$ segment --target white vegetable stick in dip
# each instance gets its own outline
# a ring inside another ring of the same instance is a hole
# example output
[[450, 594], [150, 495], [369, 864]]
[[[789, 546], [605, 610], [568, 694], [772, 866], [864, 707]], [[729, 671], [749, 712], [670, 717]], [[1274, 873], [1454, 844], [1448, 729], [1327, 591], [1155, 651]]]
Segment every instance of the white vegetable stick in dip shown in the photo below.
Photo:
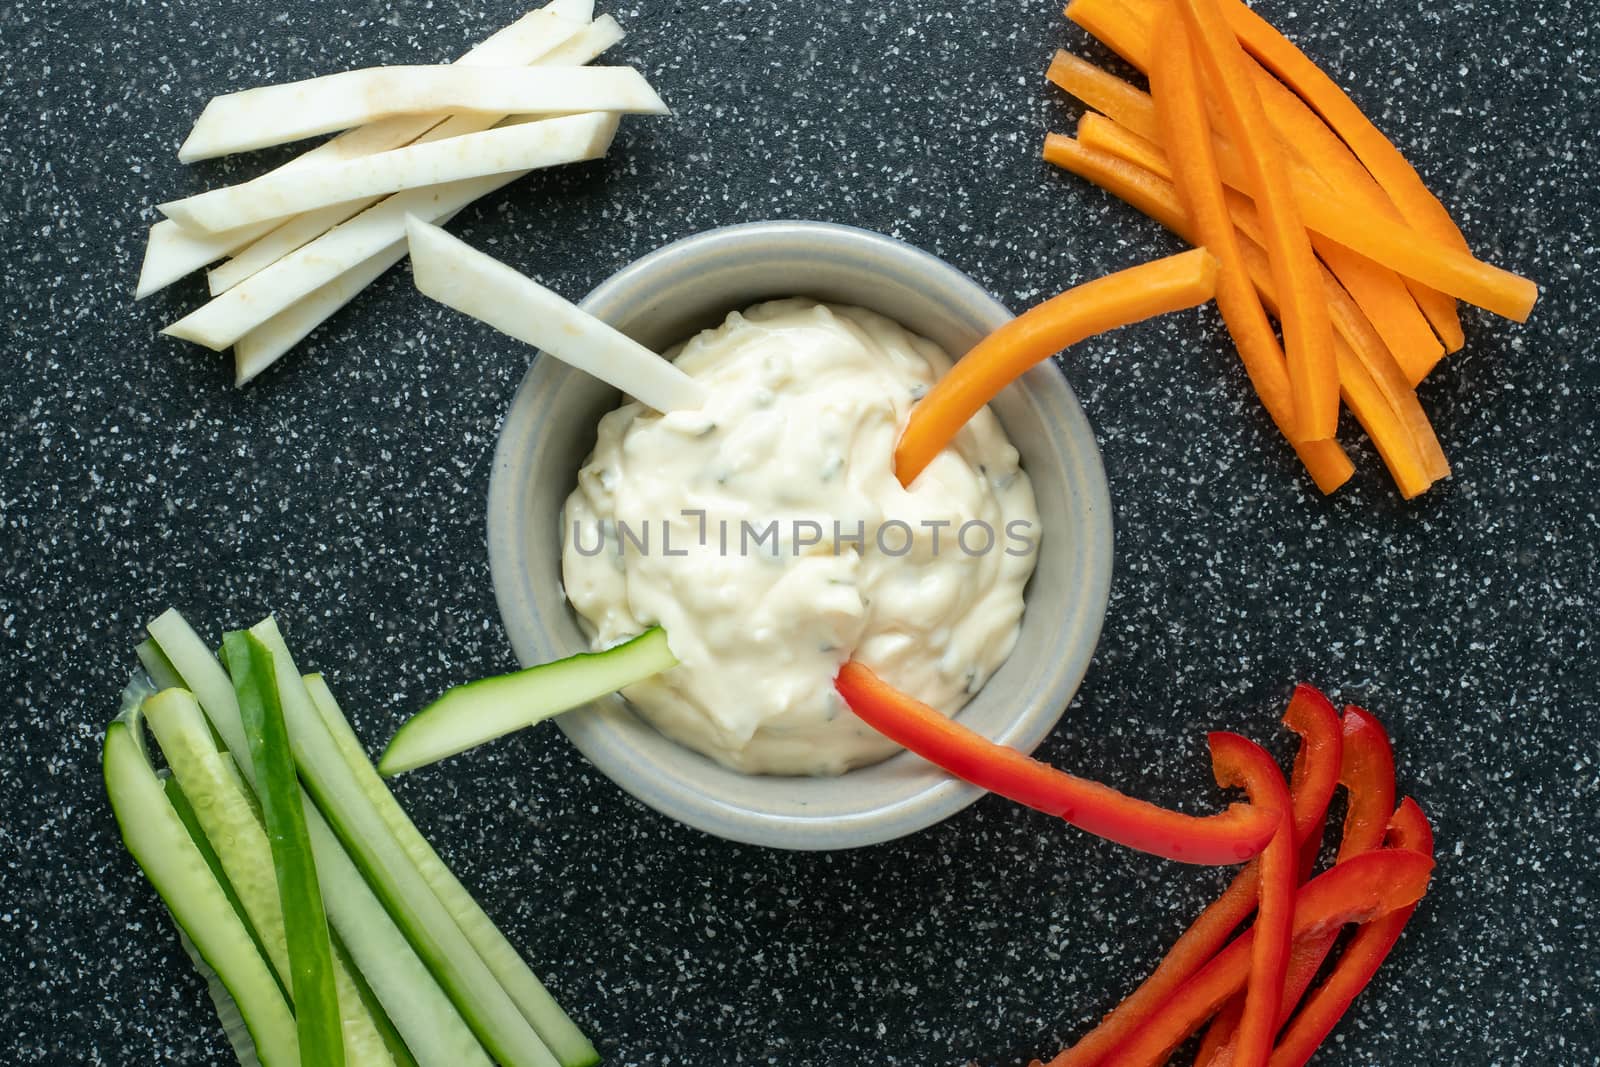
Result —
[[421, 293], [486, 323], [616, 387], [659, 412], [699, 408], [705, 401], [704, 389], [674, 365], [548, 289], [432, 225], [412, 217], [407, 224], [414, 280]]
[[[592, 10], [592, 0], [558, 0], [502, 29], [457, 60], [461, 66], [509, 66], [532, 62], [556, 50], [564, 52], [566, 42], [589, 31], [584, 24]], [[140, 300], [194, 271], [257, 240], [272, 230], [270, 222], [219, 235], [190, 233], [168, 219], [152, 225], [135, 297]], [[398, 117], [350, 130], [281, 165], [273, 173], [309, 165], [357, 157], [406, 145], [446, 119], [445, 114]]]
[[[517, 122], [507, 125], [413, 145], [349, 161], [302, 169], [286, 175], [269, 176], [238, 186], [216, 190], [161, 206], [163, 211], [187, 228], [218, 232], [251, 223], [416, 188], [527, 169], [536, 165], [547, 150], [548, 133], [539, 122]], [[453, 125], [454, 118], [438, 129]]]
[[[362, 263], [404, 236], [406, 215], [412, 214], [431, 219], [439, 218], [516, 179], [528, 171], [518, 171], [408, 191], [392, 196], [292, 253], [162, 331], [220, 351], [301, 298]], [[549, 138], [539, 166], [552, 166], [603, 157], [615, 134], [620, 117], [610, 111], [545, 120], [528, 125], [543, 127]]]
[[[316, 210], [289, 219], [236, 254], [233, 258], [208, 273], [208, 286], [212, 296], [218, 295], [376, 202], [378, 197]], [[623, 30], [610, 15], [601, 17], [565, 42], [534, 61], [537, 65], [574, 66], [586, 64], [623, 39]], [[499, 116], [460, 115], [427, 131], [416, 142], [421, 143], [489, 128]]]
[[452, 65], [446, 66], [392, 66], [350, 71], [294, 83], [252, 89], [215, 98], [207, 106], [179, 153], [185, 162], [274, 145], [402, 114], [445, 112], [472, 112], [502, 114], [550, 114], [602, 110], [623, 113], [667, 114], [668, 108], [639, 72], [631, 68], [485, 68]]

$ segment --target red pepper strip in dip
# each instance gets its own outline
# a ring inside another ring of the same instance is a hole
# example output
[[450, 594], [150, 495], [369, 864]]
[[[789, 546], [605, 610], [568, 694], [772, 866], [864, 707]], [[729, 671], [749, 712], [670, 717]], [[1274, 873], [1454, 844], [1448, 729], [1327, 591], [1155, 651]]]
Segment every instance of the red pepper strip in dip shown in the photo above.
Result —
[[[1343, 951], [1332, 973], [1307, 999], [1283, 1033], [1269, 1061], [1269, 1067], [1301, 1067], [1319, 1047], [1392, 950], [1416, 907], [1414, 903], [1361, 926]], [[1433, 856], [1434, 847], [1433, 831], [1424, 813], [1409, 797], [1403, 800], [1390, 822], [1385, 846]]]
[[[1383, 726], [1366, 711], [1352, 705], [1344, 711], [1340, 782], [1347, 792], [1348, 806], [1336, 863], [1381, 847], [1396, 799], [1393, 747]], [[1339, 930], [1333, 929], [1294, 948], [1284, 985], [1279, 1026], [1285, 1022], [1305, 993], [1338, 938]], [[1207, 1067], [1227, 1067], [1234, 1063], [1235, 1040], [1228, 1034]]]
[[851, 660], [841, 668], [835, 680], [836, 690], [856, 715], [883, 735], [960, 778], [1022, 804], [1059, 817], [1085, 831], [1130, 848], [1186, 863], [1224, 865], [1246, 861], [1266, 848], [1277, 827], [1278, 815], [1252, 805], [1236, 804], [1219, 814], [1205, 817], [1190, 816], [1129, 797], [1105, 785], [1073, 776], [987, 739], [883, 682], [868, 667]]
[[[1385, 849], [1354, 857], [1335, 866], [1304, 885], [1296, 899], [1292, 935], [1297, 941], [1352, 922], [1368, 922], [1414, 903], [1423, 895], [1434, 863], [1431, 858], [1417, 851]], [[1119, 1067], [1156, 1067], [1248, 982], [1255, 931], [1247, 930], [1183, 985], [1107, 1060]]]
[[[1212, 904], [1205, 909], [1175, 943], [1148, 979], [1119, 1003], [1095, 1028], [1051, 1061], [1049, 1067], [1090, 1067], [1097, 1064], [1175, 990], [1220, 951], [1237, 927], [1254, 911], [1258, 894], [1258, 860], [1247, 866]], [[1290, 786], [1297, 842], [1314, 835], [1319, 842], [1325, 813], [1339, 778], [1343, 728], [1337, 711], [1319, 690], [1302, 684], [1295, 689], [1283, 722], [1301, 738]]]
[[1210, 735], [1215, 777], [1220, 785], [1245, 788], [1253, 805], [1279, 813], [1280, 827], [1259, 859], [1257, 918], [1252, 927], [1253, 943], [1245, 1003], [1237, 1031], [1238, 1049], [1236, 1059], [1242, 1067], [1265, 1067], [1273, 1046], [1288, 963], [1299, 863], [1288, 784], [1273, 757], [1258, 745], [1235, 733], [1217, 732]]

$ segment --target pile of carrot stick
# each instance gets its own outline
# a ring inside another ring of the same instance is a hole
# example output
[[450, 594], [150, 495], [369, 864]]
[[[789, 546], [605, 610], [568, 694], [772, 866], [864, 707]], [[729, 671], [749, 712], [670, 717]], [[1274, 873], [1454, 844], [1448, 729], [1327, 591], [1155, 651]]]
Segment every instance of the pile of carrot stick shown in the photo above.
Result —
[[1064, 50], [1049, 64], [1048, 79], [1087, 105], [1074, 137], [1048, 134], [1043, 158], [1108, 190], [1219, 260], [1216, 300], [1244, 367], [1267, 412], [1322, 492], [1331, 493], [1350, 478], [1354, 468], [1336, 433], [1342, 404], [1365, 430], [1404, 498], [1416, 497], [1451, 470], [1414, 389], [1445, 355], [1464, 344], [1457, 300], [1524, 322], [1539, 294], [1534, 282], [1477, 259], [1449, 214], [1407, 161], [1327, 74], [1241, 0], [1071, 0], [1065, 15], [1149, 78], [1149, 92]]

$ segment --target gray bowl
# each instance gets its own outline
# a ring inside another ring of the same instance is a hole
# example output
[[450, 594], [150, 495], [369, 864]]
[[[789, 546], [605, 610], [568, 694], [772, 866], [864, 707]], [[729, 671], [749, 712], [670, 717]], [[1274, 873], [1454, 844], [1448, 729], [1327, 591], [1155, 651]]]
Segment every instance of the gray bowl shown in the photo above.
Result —
[[[769, 298], [803, 296], [877, 310], [958, 356], [1012, 316], [961, 272], [904, 243], [853, 227], [785, 220], [726, 227], [678, 241], [628, 266], [591, 292], [581, 306], [657, 352], [721, 321], [728, 313]], [[959, 715], [961, 723], [1003, 744], [1030, 752], [1055, 725], [1082, 679], [1096, 643], [1109, 596], [1113, 540], [1108, 486], [1091, 427], [1059, 369], [1050, 361], [1031, 370], [992, 404], [1032, 477], [1043, 533], [1016, 651]], [[593, 764], [624, 789], [654, 809], [704, 831], [737, 841], [794, 849], [835, 849], [886, 841], [932, 825], [972, 803], [982, 792], [905, 753], [836, 778], [749, 776], [730, 770], [664, 737], [616, 696], [559, 717], [560, 727]], [[512, 403], [499, 438], [488, 494], [488, 542], [492, 577], [506, 632], [523, 665], [561, 658], [589, 647], [562, 592], [560, 515], [582, 462], [593, 447], [597, 420], [620, 402], [618, 391], [549, 357], [535, 358]]]

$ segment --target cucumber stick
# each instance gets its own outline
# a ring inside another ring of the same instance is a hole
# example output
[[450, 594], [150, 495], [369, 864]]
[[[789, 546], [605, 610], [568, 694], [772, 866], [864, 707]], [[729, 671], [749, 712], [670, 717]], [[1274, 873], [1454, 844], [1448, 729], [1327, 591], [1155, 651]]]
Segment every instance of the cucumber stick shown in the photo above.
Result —
[[561, 660], [454, 687], [405, 723], [391, 740], [377, 767], [387, 777], [430, 764], [585, 704], [677, 665], [663, 630], [658, 627], [603, 652], [577, 654]]
[[598, 1052], [550, 995], [519, 954], [445, 864], [405, 812], [377, 772], [321, 675], [311, 673], [303, 678], [316, 709], [358, 787], [376, 809], [393, 837], [522, 1013], [563, 1067], [587, 1067], [599, 1062]]
[[398, 845], [372, 803], [359, 788], [317, 712], [274, 620], [269, 617], [250, 630], [271, 652], [295, 761], [310, 793], [417, 952], [428, 965], [486, 1050], [506, 1067], [561, 1067], [474, 949], [437, 896]]
[[346, 1067], [330, 936], [301, 801], [301, 792], [281, 707], [272, 654], [255, 638], [235, 631], [224, 636], [224, 643], [254, 769], [285, 928], [291, 989], [302, 1056], [320, 1067]]
[[295, 1020], [271, 970], [169, 800], [145, 752], [140, 716], [136, 712], [122, 715], [107, 728], [103, 751], [103, 771], [106, 790], [125, 844], [196, 951], [216, 975], [239, 1010], [263, 1067], [300, 1067]]
[[180, 927], [179, 932], [180, 944], [197, 972], [205, 982], [208, 996], [212, 1002], [225, 1036], [237, 1059], [240, 1067], [262, 1067], [244, 1019], [231, 995], [188, 937]]
[[[174, 777], [170, 783], [180, 787], [179, 797], [193, 796], [191, 835], [204, 853], [210, 841], [218, 844], [212, 851], [240, 912], [259, 936], [262, 950], [284, 984], [289, 981], [290, 951], [270, 844], [249, 793], [230, 757], [216, 750], [200, 708], [187, 692], [172, 689], [147, 704], [146, 716]], [[393, 1067], [393, 1061], [346, 965], [337, 959], [334, 964], [336, 997], [346, 1060], [352, 1067]], [[182, 817], [185, 809], [174, 796], [174, 806]]]
[[[180, 943], [204, 983], [226, 1037], [241, 1067], [262, 1067], [253, 1042], [238, 1006], [215, 973], [200, 955], [196, 947], [180, 927], [178, 931]], [[221, 887], [234, 911], [244, 922], [259, 953], [271, 962], [270, 957], [250, 921], [206, 835], [197, 816], [176, 779], [169, 773], [161, 779], [165, 794]], [[289, 998], [280, 978], [279, 985], [287, 1003]]]
[[[304, 803], [307, 826], [331, 921], [345, 948], [421, 1067], [490, 1067], [491, 1063], [473, 1034], [372, 891], [321, 814], [312, 804]], [[246, 779], [253, 780], [244, 728], [230, 679], [204, 642], [176, 611], [168, 611], [147, 625], [150, 636], [194, 695]]]
[[136, 653], [158, 690], [183, 687], [183, 680], [166, 656], [152, 640], [148, 639], [137, 645]]
[[212, 848], [204, 826], [184, 793], [178, 780], [170, 771], [162, 776], [164, 792], [223, 891], [234, 911], [243, 921], [260, 955], [274, 966], [280, 990], [292, 1008], [292, 999], [270, 951], [255, 927], [251, 916], [238, 895], [219, 858]]
[[333, 939], [337, 965], [350, 977], [363, 1004], [394, 1067], [419, 1067], [400, 1034], [383, 1009], [371, 987], [365, 981], [334, 930]]

